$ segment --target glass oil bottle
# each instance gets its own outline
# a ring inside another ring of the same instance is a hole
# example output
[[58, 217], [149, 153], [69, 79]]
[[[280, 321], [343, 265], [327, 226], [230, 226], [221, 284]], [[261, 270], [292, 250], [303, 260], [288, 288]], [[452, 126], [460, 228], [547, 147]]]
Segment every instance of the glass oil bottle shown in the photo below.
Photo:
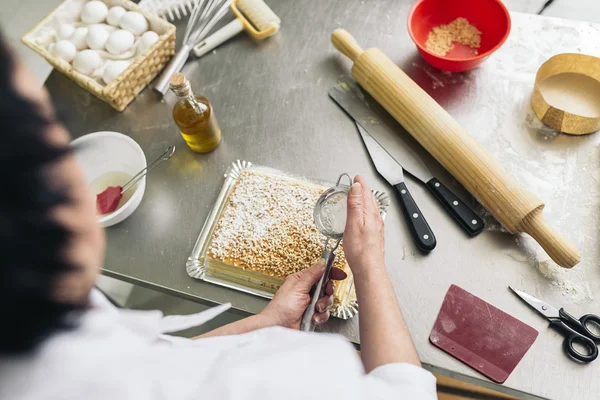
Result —
[[194, 151], [200, 153], [206, 153], [215, 149], [221, 143], [221, 130], [219, 126], [212, 106], [208, 99], [199, 95], [194, 95], [191, 89], [190, 84], [186, 77], [180, 73], [175, 73], [170, 80], [170, 88], [178, 98], [178, 100], [173, 109], [173, 118], [179, 129], [182, 136], [190, 148]]

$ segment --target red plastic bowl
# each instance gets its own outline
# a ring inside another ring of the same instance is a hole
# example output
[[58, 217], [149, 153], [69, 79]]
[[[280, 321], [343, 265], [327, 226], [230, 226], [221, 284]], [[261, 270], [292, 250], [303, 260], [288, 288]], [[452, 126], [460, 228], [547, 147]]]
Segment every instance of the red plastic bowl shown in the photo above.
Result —
[[[411, 37], [417, 46], [419, 52], [428, 63], [439, 69], [456, 72], [469, 70], [476, 67], [505, 42], [510, 32], [511, 22], [508, 11], [500, 0], [418, 0], [413, 6], [408, 17], [408, 30]], [[481, 44], [477, 55], [473, 55], [471, 49], [463, 45], [455, 44], [450, 52], [445, 56], [439, 56], [428, 51], [425, 46], [429, 32], [436, 26], [449, 23], [459, 17], [464, 17], [481, 32]]]

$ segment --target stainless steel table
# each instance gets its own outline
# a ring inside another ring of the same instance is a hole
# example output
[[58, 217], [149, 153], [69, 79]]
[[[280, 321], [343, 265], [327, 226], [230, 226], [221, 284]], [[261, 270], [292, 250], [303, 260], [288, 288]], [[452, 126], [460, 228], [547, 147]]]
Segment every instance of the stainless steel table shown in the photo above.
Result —
[[[536, 69], [547, 57], [563, 51], [600, 54], [600, 26], [514, 13], [512, 33], [508, 42], [477, 71], [457, 74], [442, 73], [421, 61], [404, 27], [409, 5], [369, 1], [270, 1], [284, 22], [280, 34], [259, 44], [242, 35], [198, 61], [189, 62], [184, 70], [196, 91], [211, 98], [223, 129], [224, 143], [210, 155], [198, 155], [187, 149], [170, 116], [175, 97], [169, 96], [162, 103], [151, 90], [146, 90], [120, 115], [55, 71], [46, 83], [60, 116], [74, 137], [102, 129], [123, 132], [135, 139], [150, 158], [174, 142], [179, 147], [171, 162], [150, 175], [142, 206], [128, 220], [107, 230], [108, 246], [104, 274], [209, 305], [230, 301], [239, 313], [257, 313], [267, 304], [265, 300], [188, 278], [184, 263], [222, 184], [224, 170], [239, 158], [312, 178], [332, 180], [341, 172], [364, 175], [374, 188], [390, 190], [376, 173], [353, 124], [325, 94], [341, 75], [348, 73], [349, 65], [332, 47], [328, 37], [335, 28], [344, 27], [365, 47], [378, 46], [436, 99], [523, 183], [547, 202], [547, 219], [582, 249], [583, 261], [572, 271], [555, 270], [527, 237], [504, 234], [494, 224], [477, 238], [467, 238], [422, 187], [410, 180], [411, 190], [438, 237], [438, 247], [427, 257], [416, 252], [394, 199], [386, 223], [386, 260], [399, 302], [423, 362], [430, 369], [508, 393], [563, 399], [593, 399], [600, 391], [600, 361], [585, 366], [572, 363], [561, 351], [562, 338], [547, 328], [546, 322], [507, 291], [511, 284], [578, 315], [600, 309], [600, 270], [597, 265], [600, 190], [598, 136], [569, 137], [539, 128], [527, 107]], [[455, 283], [540, 330], [539, 338], [504, 385], [494, 385], [479, 374], [430, 345], [427, 338], [449, 284]], [[332, 322], [324, 329], [344, 335], [359, 344], [358, 320]], [[434, 172], [469, 202], [473, 201], [433, 159], [423, 155]]]

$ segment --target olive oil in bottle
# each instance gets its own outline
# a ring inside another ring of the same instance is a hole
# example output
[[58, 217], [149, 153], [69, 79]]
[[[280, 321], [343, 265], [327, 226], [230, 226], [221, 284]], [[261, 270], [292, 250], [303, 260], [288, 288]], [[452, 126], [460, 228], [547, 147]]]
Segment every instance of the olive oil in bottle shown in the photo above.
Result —
[[178, 100], [173, 109], [173, 118], [179, 129], [181, 134], [188, 145], [193, 151], [201, 153], [206, 153], [215, 149], [221, 143], [221, 130], [219, 126], [212, 106], [208, 99], [202, 96], [193, 94], [189, 82], [182, 73], [175, 73], [170, 80], [170, 88], [178, 98]]

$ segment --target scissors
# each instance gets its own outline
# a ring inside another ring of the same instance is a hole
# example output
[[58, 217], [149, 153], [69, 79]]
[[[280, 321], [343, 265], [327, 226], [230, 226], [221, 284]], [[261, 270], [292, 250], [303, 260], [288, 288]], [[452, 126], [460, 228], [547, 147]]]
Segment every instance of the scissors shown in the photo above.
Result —
[[[556, 330], [564, 336], [563, 349], [568, 356], [577, 361], [583, 363], [588, 363], [594, 361], [598, 356], [598, 343], [600, 343], [600, 335], [593, 332], [589, 327], [595, 325], [595, 331], [600, 333], [600, 316], [593, 314], [587, 314], [578, 319], [571, 315], [562, 308], [558, 310], [543, 301], [536, 298], [524, 292], [515, 289], [509, 286], [509, 288], [530, 306], [543, 315], [550, 321], [550, 326]], [[582, 353], [575, 348], [573, 344], [577, 344], [588, 350], [587, 354]]]

